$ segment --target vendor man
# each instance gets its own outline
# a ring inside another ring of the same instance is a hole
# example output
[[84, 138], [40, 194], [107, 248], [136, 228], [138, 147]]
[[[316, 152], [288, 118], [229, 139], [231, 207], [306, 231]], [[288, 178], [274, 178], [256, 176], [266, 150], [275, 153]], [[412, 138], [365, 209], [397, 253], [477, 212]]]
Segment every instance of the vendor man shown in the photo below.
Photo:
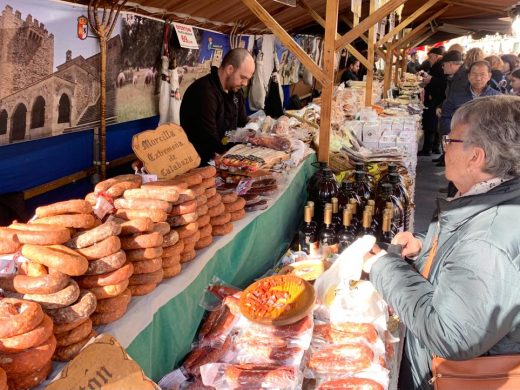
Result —
[[249, 121], [245, 110], [243, 94], [241, 88], [247, 85], [255, 70], [255, 63], [249, 52], [242, 48], [230, 50], [223, 59], [220, 68], [212, 67], [209, 74], [193, 82], [185, 92], [180, 109], [180, 122], [190, 141], [194, 146], [201, 158], [202, 165], [206, 165], [208, 161], [214, 157], [215, 153], [222, 153], [226, 151], [226, 147], [223, 143], [225, 132], [245, 125]]

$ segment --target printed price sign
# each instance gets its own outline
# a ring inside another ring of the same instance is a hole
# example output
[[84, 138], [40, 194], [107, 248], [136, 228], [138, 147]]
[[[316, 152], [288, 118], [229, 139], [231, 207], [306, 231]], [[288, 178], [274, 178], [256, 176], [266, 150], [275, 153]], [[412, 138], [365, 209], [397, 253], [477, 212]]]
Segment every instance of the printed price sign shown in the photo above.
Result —
[[199, 47], [192, 26], [187, 25], [178, 23], [173, 23], [181, 47], [191, 49], [198, 49]]

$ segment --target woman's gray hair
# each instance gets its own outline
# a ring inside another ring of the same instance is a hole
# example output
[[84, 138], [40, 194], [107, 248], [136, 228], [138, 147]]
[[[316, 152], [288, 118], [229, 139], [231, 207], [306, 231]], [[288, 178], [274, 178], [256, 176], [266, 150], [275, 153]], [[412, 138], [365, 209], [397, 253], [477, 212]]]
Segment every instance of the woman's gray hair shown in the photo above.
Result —
[[478, 146], [484, 149], [486, 157], [486, 165], [483, 171], [497, 177], [503, 178], [520, 176], [520, 96], [499, 95], [477, 98], [464, 104], [455, 113], [451, 122], [451, 128], [461, 124], [468, 125], [469, 130], [465, 136], [465, 142]]

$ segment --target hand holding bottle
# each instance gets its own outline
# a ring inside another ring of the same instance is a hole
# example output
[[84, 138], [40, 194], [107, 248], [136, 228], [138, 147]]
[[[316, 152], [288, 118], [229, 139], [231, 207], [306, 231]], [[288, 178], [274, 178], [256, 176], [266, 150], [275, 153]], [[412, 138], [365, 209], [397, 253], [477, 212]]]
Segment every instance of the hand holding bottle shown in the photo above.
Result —
[[422, 248], [422, 243], [420, 239], [415, 238], [411, 232], [406, 231], [402, 232], [396, 234], [392, 241], [392, 244], [397, 245], [402, 245], [401, 257], [412, 257], [417, 256]]

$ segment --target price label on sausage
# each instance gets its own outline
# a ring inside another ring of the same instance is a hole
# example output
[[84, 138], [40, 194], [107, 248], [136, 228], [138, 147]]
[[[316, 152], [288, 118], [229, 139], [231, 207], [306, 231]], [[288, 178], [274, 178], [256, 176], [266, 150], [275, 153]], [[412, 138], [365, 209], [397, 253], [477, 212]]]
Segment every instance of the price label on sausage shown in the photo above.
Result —
[[181, 47], [189, 49], [200, 49], [194, 33], [192, 26], [187, 25], [179, 23], [173, 23]]

